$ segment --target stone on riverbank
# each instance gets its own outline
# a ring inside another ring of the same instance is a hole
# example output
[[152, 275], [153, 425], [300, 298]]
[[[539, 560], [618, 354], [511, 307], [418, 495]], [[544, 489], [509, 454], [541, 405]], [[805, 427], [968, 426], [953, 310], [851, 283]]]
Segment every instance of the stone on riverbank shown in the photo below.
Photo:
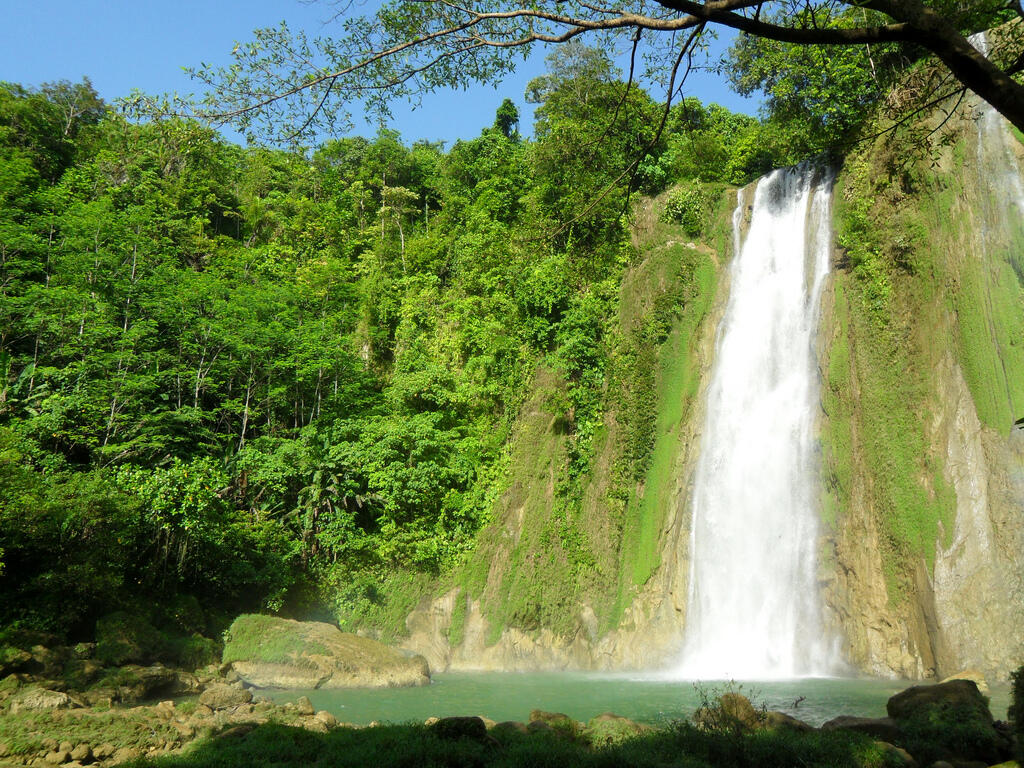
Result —
[[482, 718], [474, 716], [453, 716], [439, 719], [430, 726], [431, 730], [440, 738], [451, 740], [466, 739], [477, 741], [485, 741], [487, 737], [487, 728]]
[[225, 684], [217, 684], [207, 688], [199, 697], [199, 703], [206, 706], [215, 711], [247, 704], [253, 700], [251, 691]]
[[593, 717], [587, 724], [585, 732], [589, 743], [594, 746], [605, 746], [612, 745], [644, 733], [654, 731], [651, 727], [637, 723], [625, 717], [609, 712]]
[[223, 659], [248, 684], [262, 688], [309, 688], [388, 687], [423, 685], [430, 683], [430, 671], [423, 656], [407, 654], [371, 639], [343, 632], [333, 625], [317, 622], [303, 622], [258, 615], [244, 615], [237, 618], [227, 632]]
[[564, 736], [574, 739], [584, 731], [584, 725], [563, 713], [554, 713], [536, 709], [530, 712], [528, 728], [534, 730], [546, 727]]
[[914, 686], [892, 696], [887, 703], [887, 712], [889, 717], [899, 720], [906, 720], [921, 714], [934, 707], [963, 708], [976, 712], [991, 724], [992, 718], [987, 703], [973, 680], [955, 679], [943, 683]]
[[764, 714], [764, 726], [769, 729], [786, 729], [801, 732], [808, 732], [815, 729], [812, 725], [781, 711], [769, 710]]
[[964, 768], [971, 763], [981, 763], [986, 766], [993, 765], [1011, 756], [1012, 740], [995, 723], [986, 701], [973, 680], [955, 679], [943, 683], [911, 687], [891, 697], [887, 704], [887, 710], [905, 736], [905, 744], [915, 757], [929, 764], [938, 760], [945, 760], [953, 765]]
[[66, 693], [38, 688], [30, 688], [15, 695], [10, 705], [12, 714], [24, 711], [68, 709], [79, 705]]
[[941, 683], [947, 683], [956, 680], [969, 680], [975, 682], [981, 694], [987, 696], [991, 693], [984, 675], [979, 671], [972, 669], [967, 669], [950, 676], [941, 681]]
[[295, 704], [297, 713], [302, 716], [312, 716], [315, 712], [314, 708], [309, 698], [301, 695]]

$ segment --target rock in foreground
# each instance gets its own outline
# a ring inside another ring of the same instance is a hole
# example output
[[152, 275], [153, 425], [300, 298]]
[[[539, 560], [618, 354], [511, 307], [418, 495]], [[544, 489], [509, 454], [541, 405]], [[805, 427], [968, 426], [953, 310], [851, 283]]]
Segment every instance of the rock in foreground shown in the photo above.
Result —
[[236, 619], [227, 633], [223, 657], [246, 683], [260, 688], [311, 688], [388, 687], [423, 685], [430, 683], [430, 673], [426, 660], [420, 655], [409, 655], [371, 639], [342, 632], [331, 624], [316, 622], [303, 622], [258, 615], [244, 615]]

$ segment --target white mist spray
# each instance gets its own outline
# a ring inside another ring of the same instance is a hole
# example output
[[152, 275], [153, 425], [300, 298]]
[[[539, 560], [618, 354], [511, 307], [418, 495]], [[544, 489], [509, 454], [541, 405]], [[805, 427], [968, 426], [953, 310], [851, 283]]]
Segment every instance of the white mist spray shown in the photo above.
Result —
[[754, 191], [748, 232], [741, 236], [747, 190], [742, 191], [734, 218], [735, 257], [732, 264], [730, 297], [719, 334], [694, 485], [690, 593], [684, 649], [674, 675], [695, 679], [766, 679], [825, 674], [833, 667], [829, 644], [824, 642], [817, 579], [819, 465], [816, 425], [819, 408], [819, 372], [813, 349], [818, 328], [821, 289], [829, 268], [831, 177], [808, 166], [776, 171], [759, 182]]

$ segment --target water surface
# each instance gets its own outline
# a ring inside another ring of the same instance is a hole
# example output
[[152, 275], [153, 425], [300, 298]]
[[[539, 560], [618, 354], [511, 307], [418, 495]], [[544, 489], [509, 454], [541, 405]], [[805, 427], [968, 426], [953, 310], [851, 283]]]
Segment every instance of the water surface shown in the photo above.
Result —
[[[912, 684], [906, 681], [821, 678], [734, 683], [706, 681], [695, 686], [693, 682], [590, 673], [436, 673], [431, 685], [418, 688], [266, 691], [262, 692], [280, 704], [306, 694], [315, 708], [330, 711], [341, 721], [363, 726], [373, 721], [398, 723], [424, 720], [431, 716], [482, 715], [497, 721], [512, 720], [527, 721], [532, 709], [562, 712], [583, 721], [608, 711], [653, 725], [664, 725], [691, 715], [701, 702], [703, 695], [738, 689], [758, 706], [781, 710], [816, 726], [840, 714], [874, 717], [884, 717], [887, 698]], [[992, 709], [996, 719], [1004, 719], [1009, 696], [1006, 685], [993, 689]]]

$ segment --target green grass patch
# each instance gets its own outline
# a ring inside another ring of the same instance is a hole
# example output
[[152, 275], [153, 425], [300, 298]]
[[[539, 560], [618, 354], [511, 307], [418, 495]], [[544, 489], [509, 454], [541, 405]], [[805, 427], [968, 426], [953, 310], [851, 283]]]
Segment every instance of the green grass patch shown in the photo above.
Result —
[[7, 745], [9, 755], [27, 755], [44, 750], [43, 740], [50, 737], [76, 745], [84, 743], [92, 745], [107, 743], [117, 748], [127, 747], [144, 748], [163, 741], [175, 741], [181, 736], [167, 721], [160, 718], [139, 715], [136, 710], [113, 709], [103, 712], [89, 711], [84, 714], [68, 710], [54, 710], [42, 712], [20, 712], [16, 714], [6, 711], [0, 712], [0, 742]]
[[327, 655], [328, 649], [320, 643], [310, 640], [298, 630], [302, 627], [275, 617], [255, 614], [246, 614], [238, 617], [226, 632], [224, 640], [223, 662], [250, 661], [266, 663], [291, 664], [301, 663], [303, 658], [310, 655]]
[[659, 349], [654, 410], [654, 435], [644, 478], [643, 492], [630, 499], [623, 528], [621, 591], [616, 613], [621, 615], [635, 586], [644, 584], [660, 564], [659, 552], [660, 532], [678, 481], [680, 441], [700, 385], [694, 354], [698, 330], [712, 303], [717, 287], [717, 270], [710, 256], [697, 252], [689, 252], [685, 270], [686, 299], [668, 337]]
[[450, 646], [454, 648], [460, 645], [464, 638], [465, 623], [467, 611], [467, 596], [460, 590], [455, 599], [451, 621], [447, 631], [447, 636]]
[[[604, 629], [616, 626], [638, 588], [648, 581], [660, 564], [660, 535], [678, 483], [683, 436], [687, 430], [700, 384], [700, 373], [695, 355], [701, 327], [713, 303], [718, 287], [718, 265], [708, 253], [673, 244], [652, 256], [672, 260], [675, 275], [673, 288], [664, 307], [655, 306], [650, 320], [664, 323], [667, 331], [648, 346], [647, 359], [641, 358], [634, 379], [647, 396], [627, 404], [627, 412], [646, 413], [650, 430], [632, 450], [632, 481], [642, 481], [642, 485], [631, 484], [623, 512], [618, 588], [612, 608], [604, 623]], [[719, 188], [711, 198], [715, 205], [711, 220], [705, 229], [721, 255], [728, 252], [732, 197]], [[633, 346], [643, 351], [644, 346], [632, 339]], [[661, 236], [668, 240], [670, 233], [663, 232]]]
[[883, 768], [894, 764], [883, 749], [866, 736], [839, 731], [800, 733], [770, 730], [741, 736], [701, 731], [683, 722], [675, 727], [618, 741], [606, 746], [590, 746], [584, 738], [576, 740], [553, 733], [523, 734], [509, 730], [500, 732], [500, 740], [480, 741], [470, 738], [442, 738], [429, 728], [417, 724], [383, 726], [359, 730], [337, 729], [324, 736], [275, 724], [260, 726], [242, 737], [208, 740], [198, 744], [186, 754], [135, 763], [170, 768], [227, 768], [231, 766], [320, 766], [450, 768], [619, 768], [789, 768], [800, 765], [809, 768]]

